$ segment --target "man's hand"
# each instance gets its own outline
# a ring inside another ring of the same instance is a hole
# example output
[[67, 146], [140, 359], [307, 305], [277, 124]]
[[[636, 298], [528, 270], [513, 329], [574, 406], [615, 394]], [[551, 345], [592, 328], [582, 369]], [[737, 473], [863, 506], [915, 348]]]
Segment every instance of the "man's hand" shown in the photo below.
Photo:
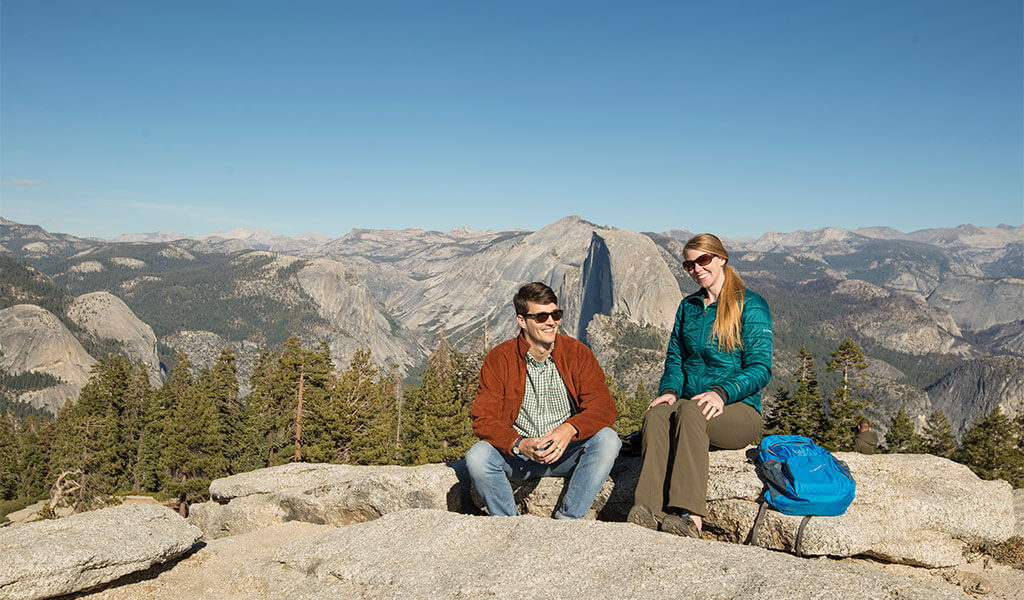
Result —
[[675, 393], [669, 392], [659, 396], [651, 402], [648, 408], [652, 408], [657, 405], [664, 403], [671, 407], [677, 401], [678, 397]]
[[724, 400], [714, 391], [704, 392], [693, 397], [693, 400], [697, 401], [698, 406], [703, 406], [702, 413], [708, 421], [722, 414], [724, 410]]
[[542, 464], [552, 464], [558, 461], [564, 453], [568, 444], [577, 433], [575, 427], [567, 423], [562, 423], [543, 436], [536, 438], [525, 438], [521, 441], [519, 446], [521, 453], [529, 459]]

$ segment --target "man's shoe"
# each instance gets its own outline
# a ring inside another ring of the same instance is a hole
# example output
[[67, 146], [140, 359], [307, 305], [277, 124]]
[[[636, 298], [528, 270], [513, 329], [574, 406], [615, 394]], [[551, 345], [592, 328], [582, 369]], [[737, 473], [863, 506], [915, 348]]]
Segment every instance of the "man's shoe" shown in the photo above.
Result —
[[685, 537], [700, 538], [701, 536], [700, 531], [693, 520], [687, 515], [668, 514], [662, 521], [661, 531]]
[[653, 530], [657, 531], [658, 524], [651, 510], [645, 505], [639, 504], [633, 506], [630, 510], [627, 517], [628, 522]]

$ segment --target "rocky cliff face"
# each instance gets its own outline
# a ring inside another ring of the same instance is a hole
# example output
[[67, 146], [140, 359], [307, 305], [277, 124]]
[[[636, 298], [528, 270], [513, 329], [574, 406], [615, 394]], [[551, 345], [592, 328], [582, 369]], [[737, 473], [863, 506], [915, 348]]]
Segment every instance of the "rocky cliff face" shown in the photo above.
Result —
[[1016, 278], [1007, 278], [997, 279], [961, 276], [953, 276], [945, 279], [928, 297], [928, 303], [949, 313], [952, 317], [963, 329], [976, 332], [981, 331], [997, 326], [1024, 320], [1024, 279]]
[[303, 291], [311, 297], [318, 307], [319, 313], [333, 328], [329, 343], [332, 356], [337, 364], [344, 365], [357, 349], [370, 349], [372, 358], [392, 361], [400, 365], [408, 366], [421, 359], [423, 354], [412, 336], [389, 321], [365, 285], [342, 263], [326, 259], [316, 259], [296, 273]]
[[18, 400], [55, 414], [67, 398], [77, 398], [79, 391], [89, 380], [89, 369], [95, 361], [59, 319], [46, 310], [34, 305], [17, 305], [0, 311], [0, 366], [12, 374], [33, 371], [50, 374], [61, 381], [60, 385], [43, 390], [28, 392], [21, 395]]
[[663, 330], [671, 329], [681, 296], [676, 280], [661, 257], [655, 244], [646, 236], [627, 231], [613, 230], [593, 233], [587, 257], [582, 268], [581, 286], [583, 294], [571, 294], [570, 297], [580, 297], [579, 321], [575, 329], [575, 337], [587, 342], [587, 329], [595, 315], [622, 316], [640, 326], [653, 326]]
[[67, 314], [77, 325], [99, 338], [113, 339], [121, 343], [128, 357], [133, 361], [141, 362], [146, 367], [151, 385], [159, 386], [162, 379], [157, 351], [157, 339], [151, 327], [139, 319], [121, 299], [107, 292], [94, 292], [77, 297], [68, 309]]
[[1024, 357], [1006, 356], [996, 356], [971, 360], [956, 368], [927, 390], [932, 409], [941, 409], [946, 415], [955, 433], [959, 435], [979, 417], [987, 414], [999, 407], [1005, 415], [1012, 417], [1022, 410], [1024, 402]]

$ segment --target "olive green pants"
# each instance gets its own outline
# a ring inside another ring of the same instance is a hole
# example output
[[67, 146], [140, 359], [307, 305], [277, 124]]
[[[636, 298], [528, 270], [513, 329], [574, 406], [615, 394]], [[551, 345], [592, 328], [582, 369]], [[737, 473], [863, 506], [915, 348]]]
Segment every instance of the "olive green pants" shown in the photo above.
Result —
[[709, 472], [709, 448], [734, 449], [743, 448], [757, 439], [762, 432], [762, 417], [752, 406], [742, 403], [733, 403], [725, 406], [723, 413], [708, 422], [695, 401], [679, 399], [674, 405], [660, 404], [646, 411], [642, 431], [642, 467], [635, 493], [635, 504], [647, 505], [660, 521], [670, 508], [689, 514], [707, 516], [706, 499]]

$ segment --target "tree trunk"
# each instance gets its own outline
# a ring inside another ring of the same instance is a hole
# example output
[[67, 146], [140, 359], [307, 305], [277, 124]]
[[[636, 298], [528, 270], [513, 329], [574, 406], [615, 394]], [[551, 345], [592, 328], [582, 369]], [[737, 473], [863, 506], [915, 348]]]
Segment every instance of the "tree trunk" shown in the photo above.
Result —
[[303, 399], [304, 377], [304, 364], [300, 369], [300, 373], [297, 404], [296, 415], [295, 438], [294, 443], [295, 447], [294, 462], [301, 462], [301, 437], [302, 421]]

